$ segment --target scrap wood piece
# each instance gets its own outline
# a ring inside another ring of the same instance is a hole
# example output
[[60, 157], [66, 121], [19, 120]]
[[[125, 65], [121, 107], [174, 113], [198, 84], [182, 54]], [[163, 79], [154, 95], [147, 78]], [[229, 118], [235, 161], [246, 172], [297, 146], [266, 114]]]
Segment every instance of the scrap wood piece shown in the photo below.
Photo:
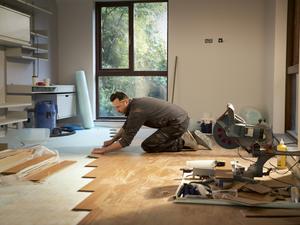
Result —
[[297, 186], [298, 182], [297, 178], [293, 175], [291, 174], [283, 175], [273, 178], [271, 174], [270, 175], [270, 179], [266, 180], [262, 180], [260, 181], [262, 185], [267, 186], [271, 188], [281, 188], [288, 187], [292, 185], [293, 186]]
[[251, 200], [257, 201], [259, 203], [260, 201], [265, 202], [272, 202], [276, 200], [277, 198], [277, 196], [274, 196], [270, 194], [261, 194], [253, 192], [245, 192], [242, 191], [238, 192], [238, 197], [239, 197]]
[[230, 189], [239, 190], [243, 188], [247, 183], [244, 182], [234, 181], [231, 187], [230, 188]]
[[64, 168], [76, 162], [76, 161], [69, 160], [65, 160], [63, 161], [58, 163], [41, 171], [31, 175], [26, 176], [25, 179], [28, 180], [36, 182], [40, 181], [45, 178]]
[[256, 205], [265, 204], [273, 202], [276, 198], [276, 197], [268, 195], [262, 195], [254, 193], [251, 193], [239, 192], [237, 198], [236, 196], [228, 195], [224, 195], [224, 199], [229, 200], [247, 205]]
[[0, 160], [0, 173], [12, 167], [16, 166], [16, 165], [25, 161], [31, 157], [32, 157], [32, 152], [30, 151], [19, 152], [18, 154], [7, 157]]
[[245, 217], [300, 217], [300, 210], [298, 209], [256, 209], [254, 210], [240, 210], [241, 214]]
[[231, 179], [233, 178], [233, 175], [231, 161], [233, 159], [224, 159], [220, 160], [225, 162], [225, 165], [221, 167], [222, 166], [218, 167], [215, 167], [215, 178], [218, 179], [224, 178]]
[[1, 173], [1, 174], [6, 175], [16, 174], [17, 173], [24, 169], [36, 164], [37, 164], [50, 158], [55, 156], [57, 155], [49, 154], [48, 155], [40, 156], [26, 161], [8, 169], [2, 172]]
[[262, 185], [262, 184], [257, 183], [253, 184], [252, 183], [248, 183], [242, 188], [246, 188], [252, 191], [256, 192], [260, 194], [266, 194], [271, 192], [273, 190], [270, 187]]

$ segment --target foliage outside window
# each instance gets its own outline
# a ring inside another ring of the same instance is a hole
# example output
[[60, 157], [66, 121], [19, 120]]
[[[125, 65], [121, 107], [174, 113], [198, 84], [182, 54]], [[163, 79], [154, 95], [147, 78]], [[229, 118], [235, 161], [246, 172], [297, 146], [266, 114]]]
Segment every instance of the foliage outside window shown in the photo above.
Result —
[[167, 100], [167, 2], [162, 2], [124, 3], [96, 3], [96, 10], [97, 22], [96, 26], [97, 34], [97, 112], [97, 117], [119, 117], [112, 107], [109, 98], [112, 93], [117, 90], [126, 92], [131, 97], [135, 97], [150, 96]]

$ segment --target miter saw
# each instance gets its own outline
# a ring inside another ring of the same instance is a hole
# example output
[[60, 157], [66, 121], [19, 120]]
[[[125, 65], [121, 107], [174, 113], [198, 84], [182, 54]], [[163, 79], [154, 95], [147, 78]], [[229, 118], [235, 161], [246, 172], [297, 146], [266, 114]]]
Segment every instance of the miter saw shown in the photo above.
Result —
[[247, 124], [245, 120], [236, 114], [235, 114], [233, 105], [229, 103], [227, 105], [227, 109], [223, 115], [218, 118], [214, 126], [213, 132], [213, 136], [217, 143], [221, 146], [226, 149], [231, 149], [235, 148], [240, 147], [244, 148], [247, 152], [251, 153], [254, 157], [258, 157], [257, 161], [253, 164], [246, 170], [243, 167], [239, 170], [235, 171], [234, 178], [243, 180], [252, 179], [255, 177], [261, 177], [264, 175], [268, 175], [270, 171], [264, 173], [263, 170], [264, 164], [272, 157], [276, 155], [281, 155], [300, 156], [300, 151], [286, 152], [276, 150], [276, 146], [273, 145], [273, 134], [271, 129], [266, 123], [261, 120], [255, 125]]

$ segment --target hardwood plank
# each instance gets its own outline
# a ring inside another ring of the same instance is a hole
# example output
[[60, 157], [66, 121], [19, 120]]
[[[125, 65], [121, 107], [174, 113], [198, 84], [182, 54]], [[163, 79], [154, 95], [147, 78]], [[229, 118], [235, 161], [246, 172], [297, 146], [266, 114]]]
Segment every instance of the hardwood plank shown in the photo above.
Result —
[[19, 154], [23, 152], [28, 152], [33, 153], [34, 150], [32, 149], [16, 150], [14, 149], [7, 149], [9, 150], [0, 151], [0, 162], [1, 164], [1, 160], [8, 157]]
[[93, 193], [81, 202], [75, 206], [72, 210], [75, 211], [90, 211], [97, 208], [97, 206], [93, 203], [95, 203], [95, 199], [97, 199], [101, 194], [100, 189], [97, 193]]
[[[0, 160], [7, 157], [15, 155], [20, 153], [20, 151], [12, 150], [5, 150], [5, 151], [0, 153]], [[1, 160], [0, 162], [1, 164]]]
[[101, 212], [102, 211], [98, 208], [96, 209], [95, 209], [82, 219], [77, 225], [86, 225], [90, 224], [98, 217]]
[[0, 162], [1, 164], [1, 159], [3, 159], [7, 157], [19, 154], [21, 152], [11, 150], [11, 151], [1, 153], [0, 156]]
[[216, 167], [215, 170], [215, 177], [218, 179], [223, 178], [227, 178], [232, 179], [233, 177], [232, 167], [231, 163], [232, 159], [226, 159], [222, 161], [225, 161], [225, 166], [221, 167]]
[[93, 161], [88, 164], [84, 166], [87, 167], [97, 167], [99, 165], [96, 164], [95, 166], [95, 162], [96, 160]]
[[51, 154], [43, 156], [42, 156], [34, 158], [35, 159], [28, 160], [15, 166], [8, 169], [2, 172], [2, 174], [6, 175], [15, 174], [24, 169], [31, 166], [41, 162], [48, 159], [52, 157], [54, 157], [57, 155], [49, 155]]
[[93, 170], [83, 176], [81, 177], [84, 178], [96, 178], [97, 172], [96, 174], [95, 170]]
[[58, 163], [41, 171], [31, 175], [25, 177], [25, 179], [37, 182], [40, 181], [45, 178], [66, 167], [76, 162], [77, 161], [65, 160], [63, 161]]
[[0, 160], [0, 173], [12, 167], [16, 166], [16, 165], [25, 161], [31, 157], [32, 155], [31, 151], [26, 151], [18, 153], [18, 154], [7, 157]]

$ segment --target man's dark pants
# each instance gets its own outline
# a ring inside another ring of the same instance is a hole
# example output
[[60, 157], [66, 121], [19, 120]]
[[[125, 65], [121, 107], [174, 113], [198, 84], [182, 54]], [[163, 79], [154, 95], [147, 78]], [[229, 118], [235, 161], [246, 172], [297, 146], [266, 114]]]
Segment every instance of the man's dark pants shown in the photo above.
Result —
[[144, 151], [149, 152], [147, 153], [168, 152], [174, 152], [181, 151], [183, 147], [184, 142], [181, 138], [181, 137], [187, 130], [189, 123], [189, 118], [187, 118], [184, 122], [175, 124], [171, 124], [168, 126], [161, 128], [160, 128], [154, 133], [146, 139], [144, 141], [141, 145]]

